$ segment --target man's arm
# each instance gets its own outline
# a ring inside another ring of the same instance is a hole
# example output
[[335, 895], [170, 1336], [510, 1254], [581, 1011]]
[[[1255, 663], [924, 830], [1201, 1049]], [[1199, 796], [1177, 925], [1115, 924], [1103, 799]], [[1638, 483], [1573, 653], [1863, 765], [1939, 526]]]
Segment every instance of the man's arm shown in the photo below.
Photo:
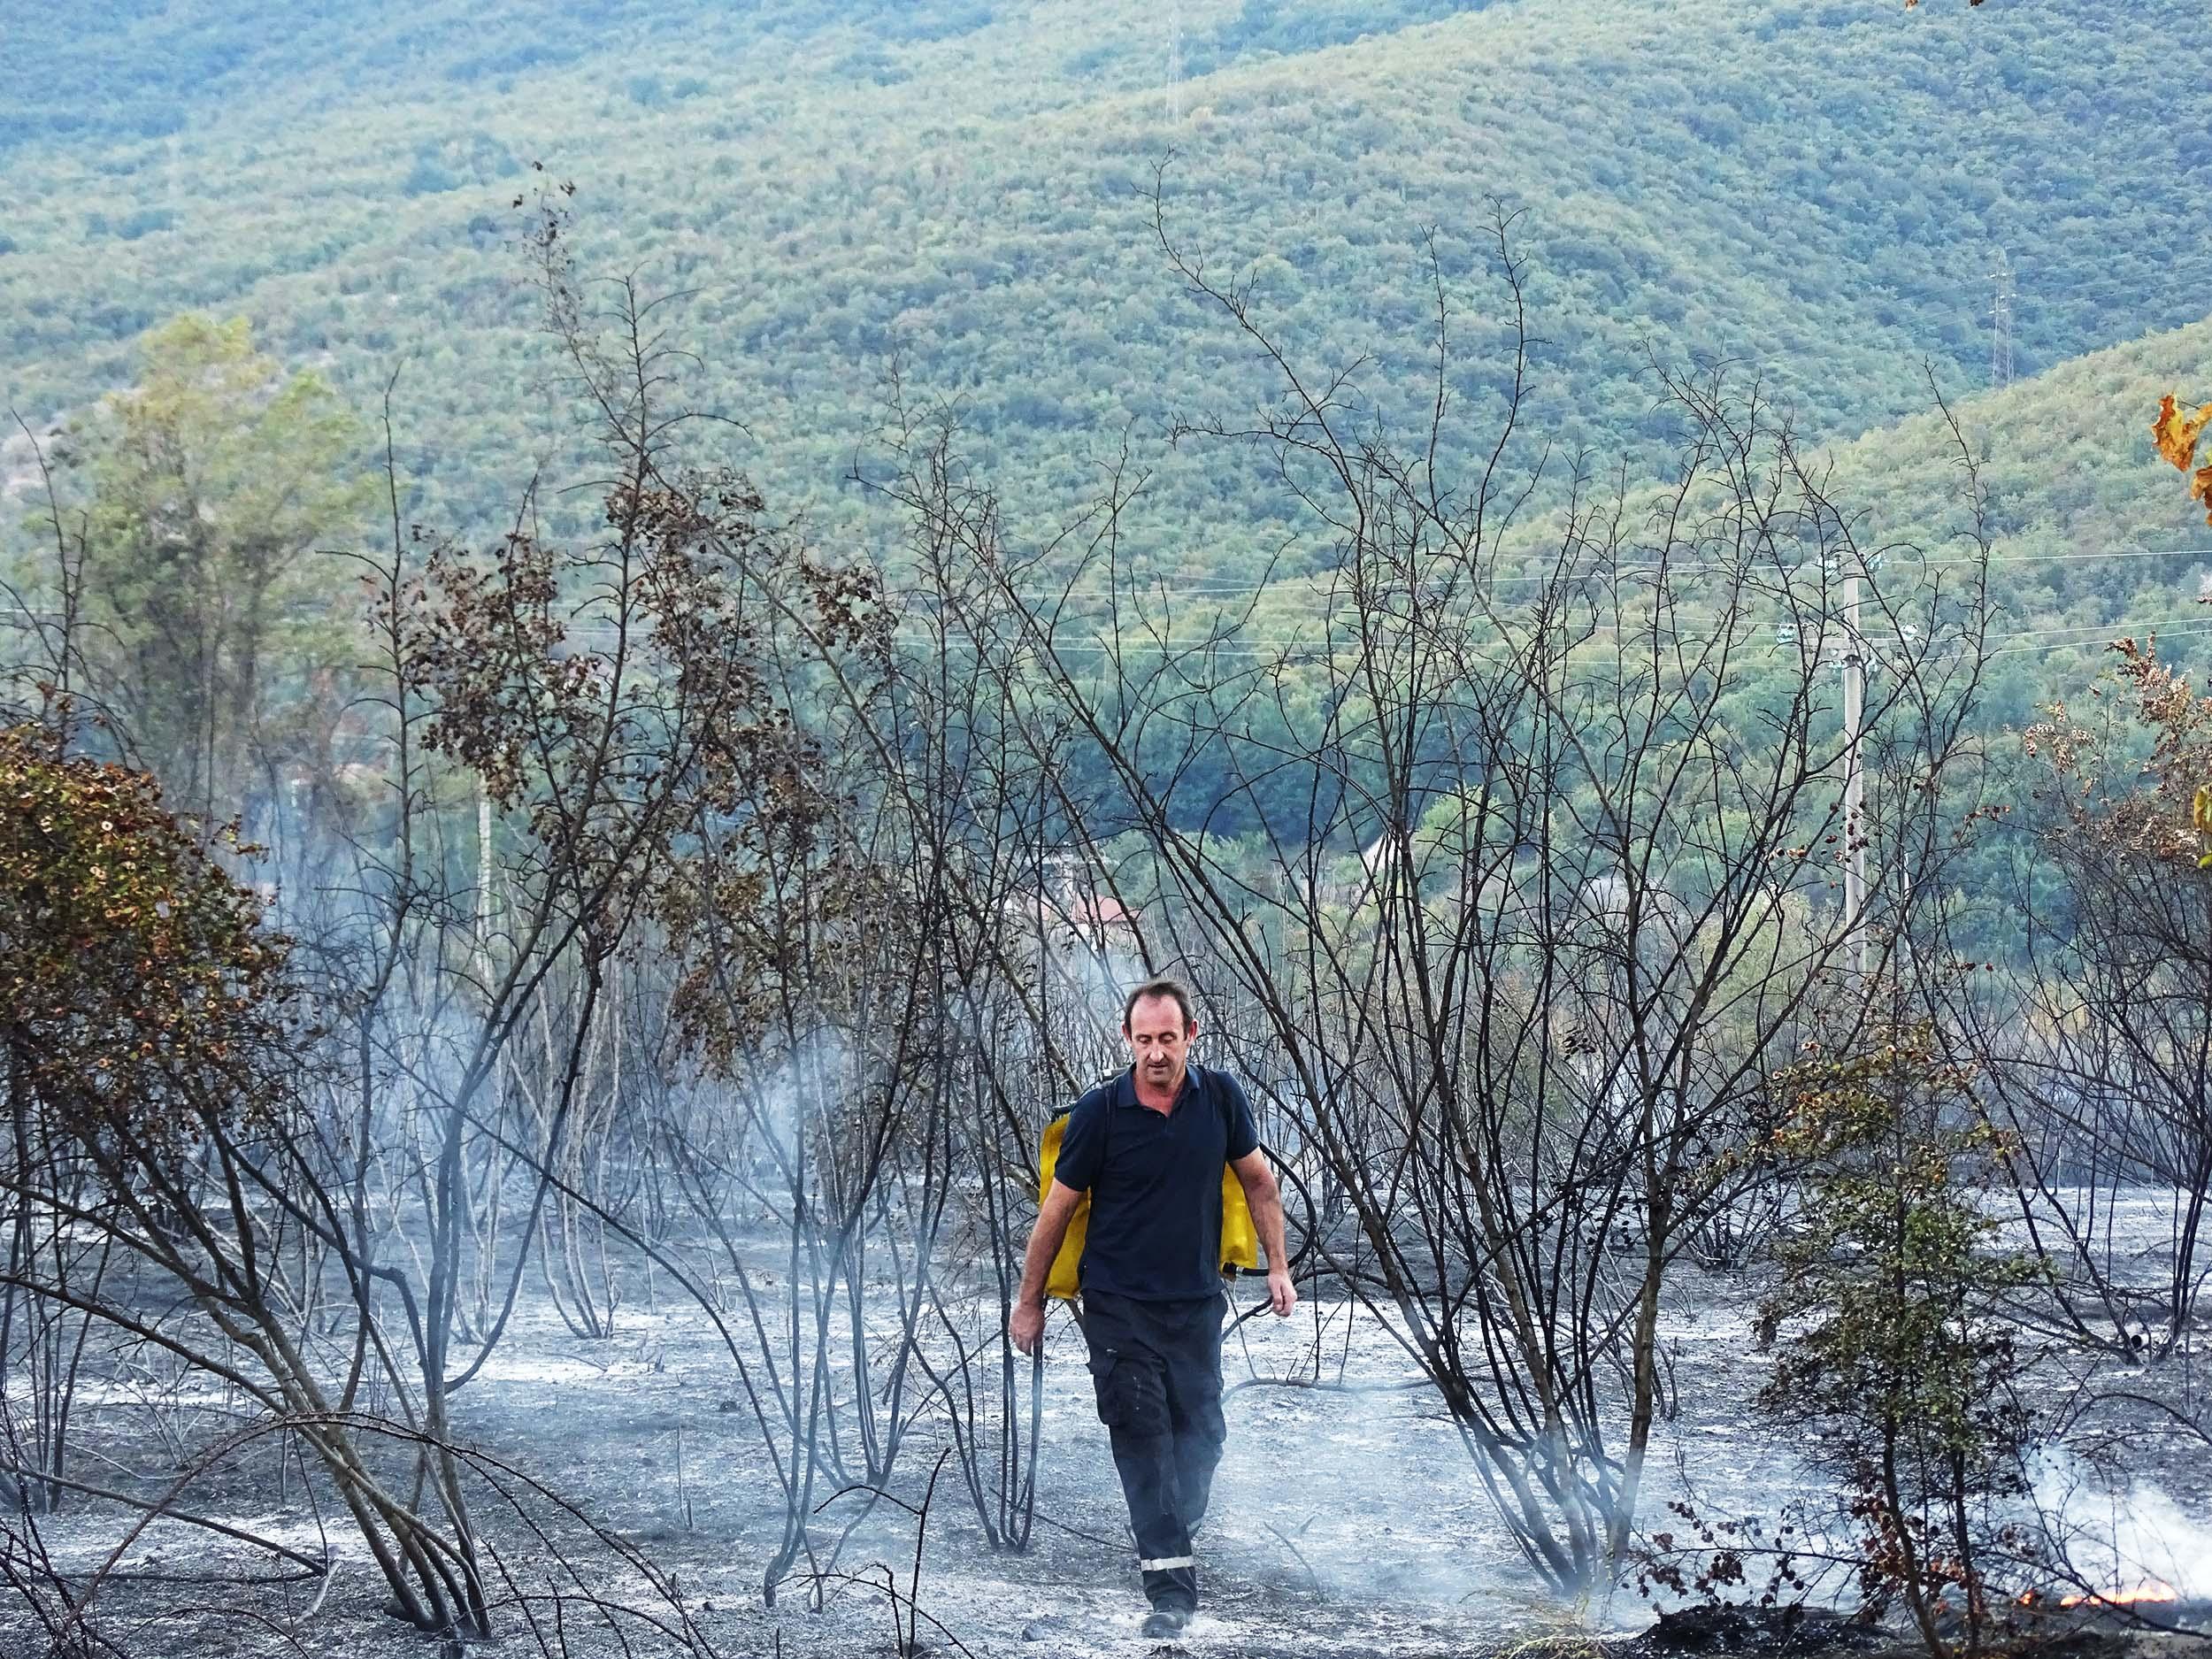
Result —
[[[1033, 1352], [1041, 1337], [1045, 1317], [1044, 1293], [1052, 1263], [1056, 1257], [1076, 1210], [1085, 1194], [1055, 1179], [1048, 1191], [1025, 1248], [1021, 1281], [1009, 1323], [1009, 1330], [1018, 1349], [1025, 1355]], [[1280, 1229], [1279, 1207], [1278, 1233]]]
[[1272, 1310], [1278, 1316], [1287, 1317], [1294, 1309], [1297, 1298], [1289, 1271], [1283, 1210], [1279, 1187], [1262, 1150], [1256, 1148], [1230, 1164], [1242, 1187], [1268, 1262], [1267, 1279]]

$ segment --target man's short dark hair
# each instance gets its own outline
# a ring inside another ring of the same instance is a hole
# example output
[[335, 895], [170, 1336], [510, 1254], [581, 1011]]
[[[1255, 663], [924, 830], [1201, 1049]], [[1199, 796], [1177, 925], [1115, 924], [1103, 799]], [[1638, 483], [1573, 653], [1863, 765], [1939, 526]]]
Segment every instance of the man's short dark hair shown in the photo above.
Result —
[[1125, 1002], [1122, 1028], [1125, 1033], [1129, 1030], [1133, 1010], [1139, 1002], [1150, 998], [1162, 997], [1171, 999], [1182, 1012], [1186, 1031], [1194, 1023], [1194, 1005], [1189, 991], [1178, 979], [1162, 977], [1148, 980], [1129, 993]]

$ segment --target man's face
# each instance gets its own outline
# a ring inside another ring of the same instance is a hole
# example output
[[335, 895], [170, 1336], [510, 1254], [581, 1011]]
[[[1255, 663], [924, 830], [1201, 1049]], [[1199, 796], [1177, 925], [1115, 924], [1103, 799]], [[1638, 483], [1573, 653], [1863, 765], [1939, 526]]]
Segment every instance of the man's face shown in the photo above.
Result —
[[1139, 1077], [1154, 1088], [1179, 1087], [1185, 1073], [1188, 1045], [1196, 1030], [1195, 1020], [1187, 1022], [1179, 1004], [1169, 995], [1142, 998], [1132, 1008], [1125, 1028]]

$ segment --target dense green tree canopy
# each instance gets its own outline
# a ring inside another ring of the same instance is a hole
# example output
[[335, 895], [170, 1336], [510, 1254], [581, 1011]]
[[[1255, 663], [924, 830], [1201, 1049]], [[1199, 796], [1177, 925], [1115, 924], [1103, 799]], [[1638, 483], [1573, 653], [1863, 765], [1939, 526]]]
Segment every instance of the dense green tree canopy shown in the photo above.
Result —
[[[1575, 450], [1664, 455], [1647, 361], [1712, 353], [1755, 369], [1812, 432], [1845, 437], [1926, 406], [1924, 359], [1955, 389], [1985, 378], [1994, 254], [2009, 249], [2017, 280], [2015, 354], [2022, 374], [2197, 315], [2212, 256], [2191, 232], [2212, 150], [2188, 135], [2155, 146], [2170, 88], [2207, 79], [2212, 50], [2177, 4], [1901, 9], [1855, 0], [1597, 0], [1593, 4], [1185, 4], [1178, 47], [1159, 7], [931, 1], [910, 6], [493, 5], [465, 23], [424, 0], [388, 7], [142, 6], [96, 41], [52, 20], [15, 26], [10, 55], [0, 346], [13, 402], [40, 418], [127, 380], [134, 337], [187, 306], [245, 311], [267, 346], [365, 399], [401, 359], [407, 471], [442, 512], [500, 518], [531, 456], [565, 442], [506, 243], [532, 160], [583, 183], [581, 230], [594, 263], [695, 293], [664, 315], [703, 357], [694, 391], [746, 420], [758, 451], [743, 458], [772, 495], [856, 529], [844, 469], [881, 419], [879, 377], [896, 360], [910, 391], [961, 400], [979, 452], [1030, 524], [1056, 519], [1096, 488], [1095, 457], [1127, 433], [1148, 444], [1177, 412], [1245, 411], [1267, 386], [1260, 369], [1164, 273], [1144, 193], [1169, 156], [1167, 213], [1178, 239], [1255, 280], [1255, 297], [1317, 362], [1372, 360], [1356, 390], [1384, 413], [1425, 401], [1433, 305], [1419, 234], [1437, 226], [1463, 359], [1451, 384], [1470, 449], [1487, 435], [1506, 379], [1485, 228], [1491, 196], [1516, 210], [1539, 335], [1528, 428], [1554, 443], [1555, 490]], [[1293, 526], [1264, 470], [1153, 453], [1154, 503], [1130, 521], [1169, 571], [1248, 574]]]

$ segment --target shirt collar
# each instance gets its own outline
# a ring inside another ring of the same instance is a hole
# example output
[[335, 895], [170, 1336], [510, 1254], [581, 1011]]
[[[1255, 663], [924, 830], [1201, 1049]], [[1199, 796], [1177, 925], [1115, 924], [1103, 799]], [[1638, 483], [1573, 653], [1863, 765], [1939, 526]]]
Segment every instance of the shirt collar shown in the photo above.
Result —
[[[1117, 1107], [1147, 1110], [1137, 1098], [1134, 1083], [1134, 1064], [1125, 1068], [1116, 1080], [1113, 1101]], [[1186, 1074], [1175, 1103], [1176, 1109], [1194, 1094], [1198, 1087], [1200, 1068], [1195, 1062], [1187, 1062]]]

